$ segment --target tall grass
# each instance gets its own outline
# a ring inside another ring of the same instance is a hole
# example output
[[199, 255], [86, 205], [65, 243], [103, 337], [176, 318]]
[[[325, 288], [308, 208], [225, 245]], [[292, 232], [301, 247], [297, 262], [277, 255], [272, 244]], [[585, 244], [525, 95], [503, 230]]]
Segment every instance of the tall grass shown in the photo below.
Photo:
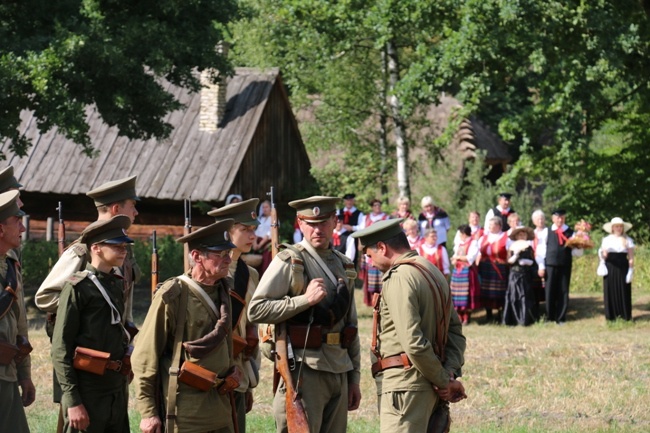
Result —
[[[573, 432], [577, 433], [650, 432], [650, 415], [646, 409], [650, 396], [650, 293], [648, 252], [641, 248], [638, 252], [633, 297], [633, 321], [608, 323], [604, 320], [601, 281], [595, 274], [595, 257], [589, 255], [575, 260], [570, 308], [566, 325], [539, 323], [527, 328], [486, 324], [482, 313], [476, 314], [473, 322], [463, 329], [468, 342], [463, 379], [469, 398], [452, 406], [453, 431], [477, 433], [492, 432]], [[32, 305], [30, 309], [31, 327], [33, 378], [37, 388], [37, 400], [26, 412], [33, 433], [54, 432], [58, 408], [51, 402], [51, 365], [49, 353], [50, 345], [42, 326], [42, 316]], [[369, 370], [369, 353], [371, 326], [371, 310], [362, 303], [357, 291], [357, 308], [359, 313], [362, 354], [362, 401], [360, 409], [350, 414], [348, 431], [356, 433], [379, 432], [375, 386]], [[271, 363], [264, 360], [261, 370], [261, 384], [255, 391], [255, 406], [248, 419], [248, 431], [254, 433], [274, 432], [271, 404]], [[136, 318], [142, 320], [148, 304], [148, 288], [139, 289]], [[131, 431], [138, 432], [139, 416], [135, 411], [132, 391], [130, 406]]]

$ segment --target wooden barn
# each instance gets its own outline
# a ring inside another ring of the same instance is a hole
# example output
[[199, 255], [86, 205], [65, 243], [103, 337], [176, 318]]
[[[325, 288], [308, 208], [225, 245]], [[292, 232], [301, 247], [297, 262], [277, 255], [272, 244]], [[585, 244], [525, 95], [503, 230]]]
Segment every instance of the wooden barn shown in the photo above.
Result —
[[57, 203], [62, 201], [65, 221], [89, 222], [97, 218], [93, 203], [84, 193], [106, 182], [134, 175], [138, 176], [136, 189], [139, 197], [137, 224], [182, 227], [184, 223], [183, 200], [191, 198], [193, 204], [193, 226], [203, 226], [214, 220], [204, 213], [214, 206], [221, 206], [229, 194], [240, 194], [245, 198], [258, 197], [264, 199], [271, 186], [275, 187], [276, 202], [281, 213], [289, 215], [286, 202], [316, 192], [316, 185], [310, 173], [311, 166], [278, 69], [236, 68], [234, 76], [228, 79], [225, 86], [208, 84], [200, 93], [190, 94], [184, 89], [170, 86], [169, 90], [186, 108], [170, 114], [166, 119], [174, 128], [166, 140], [132, 140], [118, 136], [116, 128], [107, 126], [92, 107], [87, 110], [92, 145], [100, 153], [93, 159], [81, 153], [81, 147], [57, 133], [56, 129], [43, 134], [38, 131], [35, 118], [26, 112], [23, 117], [22, 132], [34, 143], [26, 157], [18, 158], [9, 149], [9, 142], [1, 143], [0, 148], [7, 158], [4, 165], [14, 165], [15, 176], [24, 187], [21, 195], [35, 231], [39, 231], [39, 222], [56, 216]]

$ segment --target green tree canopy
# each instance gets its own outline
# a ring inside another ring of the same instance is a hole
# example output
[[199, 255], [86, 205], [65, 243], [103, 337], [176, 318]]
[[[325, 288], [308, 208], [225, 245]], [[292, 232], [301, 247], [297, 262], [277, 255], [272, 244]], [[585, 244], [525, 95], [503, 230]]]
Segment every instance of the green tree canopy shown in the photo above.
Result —
[[236, 16], [237, 9], [235, 0], [160, 0], [156, 1], [104, 0], [11, 0], [0, 3], [0, 139], [12, 139], [11, 149], [17, 154], [23, 155], [31, 143], [19, 134], [20, 114], [23, 110], [32, 110], [37, 118], [39, 129], [44, 132], [56, 126], [67, 137], [80, 144], [87, 153], [92, 153], [84, 111], [87, 106], [93, 105], [107, 124], [118, 127], [119, 133], [133, 139], [167, 136], [172, 128], [162, 120], [166, 114], [181, 106], [166, 90], [162, 80], [197, 91], [200, 87], [195, 71], [213, 68], [227, 74], [231, 70], [226, 59], [216, 52], [216, 46], [223, 38], [223, 26]]

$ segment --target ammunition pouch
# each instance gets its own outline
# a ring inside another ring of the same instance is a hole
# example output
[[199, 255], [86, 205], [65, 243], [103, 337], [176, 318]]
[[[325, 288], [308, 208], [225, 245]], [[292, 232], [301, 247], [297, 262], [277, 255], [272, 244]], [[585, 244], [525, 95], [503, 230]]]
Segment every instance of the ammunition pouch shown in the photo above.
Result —
[[242, 352], [246, 359], [250, 358], [259, 344], [259, 339], [256, 328], [253, 326], [246, 326], [246, 337], [245, 339], [237, 335], [233, 334], [233, 358], [237, 358]]
[[307, 335], [308, 326], [304, 325], [288, 324], [288, 332], [289, 338], [294, 349], [318, 349], [325, 345], [336, 345], [345, 348], [349, 348], [357, 333], [357, 328], [352, 326], [346, 326], [342, 332], [333, 332], [327, 333], [325, 328], [319, 325], [312, 325], [309, 329], [309, 334]]
[[76, 347], [73, 359], [73, 367], [79, 370], [89, 372], [98, 375], [104, 375], [107, 370], [115, 371], [126, 376], [130, 375], [131, 369], [130, 356], [132, 348], [129, 349], [122, 360], [110, 360], [110, 353], [82, 347]]
[[4, 341], [0, 341], [0, 365], [9, 365], [15, 358], [19, 352], [19, 348], [15, 345]]
[[208, 392], [213, 388], [217, 388], [218, 393], [223, 395], [238, 388], [241, 381], [241, 372], [235, 365], [230, 369], [228, 374], [223, 378], [219, 378], [217, 374], [201, 366], [190, 361], [185, 361], [181, 367], [178, 377], [178, 381], [201, 391]]
[[9, 365], [13, 360], [17, 364], [21, 363], [33, 350], [32, 346], [26, 338], [22, 336], [18, 336], [16, 345], [4, 341], [0, 341], [0, 365]]

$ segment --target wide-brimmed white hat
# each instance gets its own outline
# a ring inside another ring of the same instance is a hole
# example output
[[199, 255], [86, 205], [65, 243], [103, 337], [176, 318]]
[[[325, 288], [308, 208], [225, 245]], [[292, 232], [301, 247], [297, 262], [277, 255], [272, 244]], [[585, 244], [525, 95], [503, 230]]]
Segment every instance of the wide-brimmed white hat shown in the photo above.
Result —
[[615, 225], [623, 225], [624, 231], [625, 232], [629, 231], [633, 226], [631, 223], [625, 222], [624, 222], [622, 218], [618, 217], [614, 217], [610, 222], [604, 224], [603, 227], [604, 230], [609, 233], [612, 233], [612, 226]]

